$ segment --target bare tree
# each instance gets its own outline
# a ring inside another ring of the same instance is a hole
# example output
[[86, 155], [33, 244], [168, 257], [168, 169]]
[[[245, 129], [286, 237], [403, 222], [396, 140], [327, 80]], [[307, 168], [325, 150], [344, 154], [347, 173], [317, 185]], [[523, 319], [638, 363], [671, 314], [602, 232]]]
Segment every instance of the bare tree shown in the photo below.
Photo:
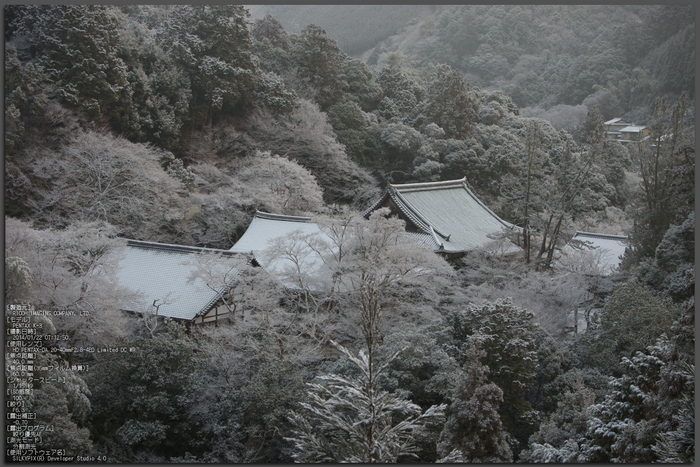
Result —
[[51, 225], [64, 226], [67, 219], [108, 222], [117, 227], [123, 236], [153, 240], [164, 235], [163, 229], [184, 217], [186, 211], [184, 199], [179, 193], [182, 184], [165, 172], [158, 162], [163, 152], [147, 145], [133, 143], [104, 134], [88, 131], [75, 135], [69, 143], [57, 150], [35, 155], [32, 167], [35, 178], [42, 181], [43, 188], [36, 193], [35, 208], [40, 215], [37, 220], [46, 221]]
[[68, 346], [73, 347], [80, 340], [96, 344], [103, 344], [118, 336], [126, 334], [128, 321], [121, 311], [125, 303], [134, 298], [132, 293], [116, 285], [113, 279], [113, 270], [121, 248], [125, 247], [125, 241], [115, 237], [115, 228], [108, 224], [98, 222], [88, 223], [75, 223], [60, 231], [32, 229], [27, 223], [8, 218], [6, 222], [6, 251], [25, 262], [31, 273], [31, 285], [25, 298], [37, 308], [52, 312], [51, 320], [58, 332], [69, 335]]
[[209, 289], [215, 293], [218, 299], [218, 304], [224, 307], [229, 315], [228, 320], [233, 322], [246, 320], [246, 310], [250, 313], [262, 312], [266, 313], [275, 308], [275, 300], [279, 300], [279, 296], [276, 292], [279, 286], [273, 282], [263, 270], [252, 265], [252, 258], [244, 255], [239, 255], [235, 257], [225, 256], [215, 252], [203, 252], [192, 256], [185, 262], [193, 266], [188, 282], [199, 280]]
[[259, 148], [286, 157], [298, 163], [316, 177], [317, 182], [324, 189], [324, 201], [328, 204], [343, 203], [363, 207], [378, 195], [377, 183], [368, 172], [361, 168], [348, 157], [343, 146], [337, 141], [331, 125], [327, 121], [325, 113], [321, 112], [317, 105], [305, 99], [299, 99], [299, 106], [290, 114], [289, 118], [280, 120], [263, 111], [255, 111], [247, 121], [246, 131], [258, 141]]
[[367, 347], [373, 347], [380, 344], [387, 325], [380, 319], [383, 311], [392, 313], [388, 326], [397, 326], [403, 323], [424, 321], [435, 317], [435, 307], [440, 299], [440, 293], [449, 290], [451, 286], [448, 280], [453, 274], [451, 267], [440, 257], [418, 244], [406, 234], [404, 221], [389, 217], [389, 210], [383, 209], [374, 212], [368, 220], [357, 217], [340, 220], [326, 220], [319, 223], [321, 233], [312, 235], [299, 235], [277, 240], [266, 253], [270, 260], [285, 259], [288, 266], [276, 273], [286, 282], [294, 285], [299, 291], [299, 304], [303, 309], [317, 313], [327, 311], [339, 315], [334, 320], [340, 326], [335, 329], [354, 337], [358, 329]]
[[323, 206], [322, 191], [311, 173], [297, 163], [285, 157], [258, 152], [252, 161], [238, 173], [237, 178], [245, 183], [247, 188], [257, 193], [254, 199], [270, 199], [268, 208], [275, 212], [294, 215], [321, 211]]
[[537, 121], [529, 121], [527, 129], [526, 138], [527, 173], [524, 206], [523, 237], [523, 248], [525, 249], [526, 263], [530, 264], [531, 242], [532, 235], [530, 229], [530, 203], [531, 181], [533, 163], [536, 156], [535, 152], [539, 149], [536, 140], [541, 138]]
[[268, 153], [256, 152], [254, 156], [236, 160], [235, 165], [229, 160], [221, 160], [215, 163], [203, 162], [191, 166], [192, 172], [199, 176], [200, 184], [198, 192], [190, 194], [191, 212], [188, 221], [178, 224], [182, 238], [182, 242], [226, 249], [232, 245], [251, 220], [253, 213], [257, 210], [293, 215], [302, 215], [321, 212], [325, 210], [322, 197], [323, 193], [316, 180], [310, 172], [292, 160]]

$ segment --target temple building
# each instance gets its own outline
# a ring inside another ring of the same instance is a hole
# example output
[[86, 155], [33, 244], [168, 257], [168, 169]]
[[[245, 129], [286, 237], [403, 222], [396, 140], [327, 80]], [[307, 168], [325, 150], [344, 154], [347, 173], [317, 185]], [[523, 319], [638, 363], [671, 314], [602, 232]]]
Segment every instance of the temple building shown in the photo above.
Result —
[[[130, 290], [134, 295], [121, 306], [123, 310], [142, 315], [155, 315], [164, 319], [172, 319], [195, 324], [214, 322], [226, 317], [228, 310], [223, 304], [221, 300], [226, 291], [237, 279], [238, 273], [242, 267], [254, 261], [251, 257], [223, 250], [131, 240], [127, 240], [127, 246], [121, 251], [115, 252], [114, 271], [115, 285]], [[210, 262], [203, 263], [204, 253]], [[206, 274], [199, 273], [206, 270]]]
[[520, 228], [501, 219], [482, 202], [475, 195], [469, 188], [465, 178], [459, 180], [425, 183], [401, 184], [390, 185], [381, 198], [362, 214], [367, 217], [374, 211], [383, 207], [387, 207], [406, 222], [406, 230], [437, 252], [443, 254], [448, 258], [460, 256], [471, 250], [485, 249], [497, 254], [511, 254], [522, 250], [508, 238], [506, 234], [519, 232]]

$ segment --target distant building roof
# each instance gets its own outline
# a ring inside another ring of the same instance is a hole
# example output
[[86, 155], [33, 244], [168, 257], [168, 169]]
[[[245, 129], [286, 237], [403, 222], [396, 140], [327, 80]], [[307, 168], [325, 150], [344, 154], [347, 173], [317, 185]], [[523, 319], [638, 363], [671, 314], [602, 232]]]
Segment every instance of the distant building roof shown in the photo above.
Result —
[[611, 125], [620, 122], [624, 123], [624, 121], [620, 118], [614, 118], [614, 119], [604, 122], [605, 125]]
[[576, 232], [570, 242], [565, 246], [560, 263], [570, 266], [576, 265], [588, 270], [588, 272], [596, 272], [602, 275], [608, 275], [614, 272], [621, 262], [621, 257], [624, 253], [627, 246], [628, 236], [622, 236], [584, 232]]
[[[494, 241], [494, 237], [505, 230], [509, 230], [517, 227], [501, 219], [480, 201], [467, 186], [466, 178], [458, 180], [438, 182], [391, 185], [379, 201], [363, 213], [366, 218], [373, 211], [381, 207], [390, 207], [399, 212], [401, 217], [407, 221], [407, 231], [430, 243], [435, 252], [460, 253], [485, 246]], [[501, 252], [506, 253], [521, 251], [519, 247], [505, 239], [505, 244]]]
[[193, 260], [195, 254], [208, 252], [221, 255], [221, 267], [232, 269], [231, 276], [235, 277], [238, 273], [237, 269], [249, 261], [246, 256], [223, 250], [129, 240], [126, 247], [117, 257], [116, 279], [119, 285], [140, 293], [140, 299], [127, 310], [142, 313], [155, 313], [154, 300], [159, 306], [157, 315], [190, 321], [199, 315], [205, 314], [217, 303], [219, 296], [218, 291], [213, 290], [201, 279], [191, 278], [197, 267]]
[[646, 128], [646, 126], [643, 126], [631, 125], [621, 129], [620, 132], [631, 132], [629, 133], [639, 132]]

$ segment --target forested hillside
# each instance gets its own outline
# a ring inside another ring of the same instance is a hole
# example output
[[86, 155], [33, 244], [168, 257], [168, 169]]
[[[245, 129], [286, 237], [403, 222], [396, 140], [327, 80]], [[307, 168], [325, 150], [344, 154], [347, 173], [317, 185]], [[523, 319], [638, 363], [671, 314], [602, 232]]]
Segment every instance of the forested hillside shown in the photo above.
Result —
[[[299, 29], [310, 23], [320, 24], [337, 40], [342, 49], [352, 56], [360, 56], [371, 66], [382, 65], [390, 54], [399, 52], [412, 67], [420, 68], [430, 64], [445, 63], [463, 72], [470, 82], [485, 89], [505, 91], [526, 115], [545, 118], [557, 127], [571, 130], [582, 122], [588, 109], [597, 105], [606, 120], [620, 116], [638, 123], [646, 123], [656, 97], [668, 93], [677, 98], [684, 90], [694, 97], [695, 9], [689, 5], [603, 5], [589, 6], [557, 5], [447, 5], [427, 7], [393, 5], [378, 7], [366, 5], [339, 10], [328, 6], [256, 6], [252, 14], [270, 13], [289, 29], [293, 24]], [[385, 9], [395, 12], [387, 19]]]
[[269, 14], [279, 21], [288, 33], [300, 33], [303, 28], [310, 24], [315, 24], [325, 29], [336, 40], [343, 51], [352, 56], [356, 56], [374, 47], [380, 42], [397, 33], [412, 20], [436, 12], [439, 6], [432, 5], [320, 5], [248, 5], [253, 20], [263, 18]]
[[[5, 302], [67, 313], [31, 318], [43, 336], [36, 363], [40, 378], [20, 402], [37, 414], [36, 423], [57, 427], [37, 442], [40, 449], [66, 449], [66, 456], [93, 455], [120, 462], [547, 462], [692, 462], [694, 458], [694, 8], [685, 6], [415, 6], [398, 9], [363, 6], [313, 9], [321, 24], [304, 24], [311, 10], [286, 6], [257, 7], [255, 20], [244, 7], [229, 5], [12, 5], [5, 8]], [[112, 274], [127, 239], [228, 250], [243, 234], [257, 211], [313, 217], [330, 240], [293, 235], [270, 248], [299, 267], [279, 277], [249, 261], [223, 298], [232, 311], [229, 321], [210, 327], [158, 321], [156, 304], [133, 315], [121, 312], [132, 291], [116, 287]], [[403, 238], [406, 223], [381, 209], [367, 219], [360, 217], [389, 184], [463, 179], [486, 206], [520, 229], [511, 238], [523, 251], [503, 258], [484, 248], [450, 261]], [[567, 263], [559, 258], [576, 231], [630, 236], [620, 269], [605, 277], [594, 252]], [[621, 116], [647, 125], [654, 133], [645, 145], [608, 140], [604, 120]], [[320, 278], [302, 267], [301, 252], [313, 252], [332, 274]], [[130, 348], [129, 353], [68, 354], [65, 347]], [[584, 325], [572, 324], [572, 310], [580, 310]]]

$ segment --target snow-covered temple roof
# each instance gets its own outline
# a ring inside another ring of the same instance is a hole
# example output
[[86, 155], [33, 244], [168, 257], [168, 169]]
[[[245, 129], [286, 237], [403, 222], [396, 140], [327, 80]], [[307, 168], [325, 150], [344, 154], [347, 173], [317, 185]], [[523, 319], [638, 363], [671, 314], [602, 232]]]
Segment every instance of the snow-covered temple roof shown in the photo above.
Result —
[[[258, 211], [243, 236], [230, 248], [229, 252], [253, 254], [255, 261], [269, 272], [278, 275], [283, 275], [287, 272], [297, 272], [297, 265], [303, 274], [311, 275], [318, 274], [319, 269], [323, 267], [321, 257], [309, 247], [308, 242], [318, 241], [333, 244], [330, 238], [319, 226], [308, 217], [293, 216], [265, 213]], [[291, 243], [287, 247], [291, 248], [291, 244], [295, 242], [294, 251], [298, 265], [275, 249], [285, 240]], [[293, 283], [281, 278], [282, 282], [289, 287], [296, 287]]]
[[[402, 184], [390, 185], [382, 198], [362, 214], [366, 217], [373, 211], [382, 207], [389, 207], [407, 222], [407, 232], [415, 235], [430, 243], [434, 251], [445, 253], [463, 253], [467, 251], [492, 245], [497, 235], [504, 231], [513, 229], [517, 227], [501, 219], [477, 198], [467, 185], [466, 179], [427, 183]], [[520, 251], [519, 247], [507, 240], [502, 240], [502, 246], [497, 250], [504, 254]]]
[[627, 246], [628, 236], [623, 236], [584, 232], [577, 232], [564, 248], [559, 263], [565, 267], [603, 275], [610, 275], [615, 271], [621, 262], [621, 257], [624, 253]]
[[212, 253], [220, 256], [217, 262], [217, 266], [230, 272], [229, 277], [235, 278], [240, 267], [250, 260], [246, 256], [223, 250], [157, 243], [132, 240], [128, 240], [126, 248], [117, 255], [116, 279], [118, 284], [140, 294], [140, 299], [128, 307], [128, 311], [143, 313], [155, 313], [156, 309], [153, 304], [158, 306], [158, 315], [183, 320], [191, 321], [196, 317], [207, 313], [217, 302], [219, 297], [218, 293], [207, 285], [203, 279], [193, 277], [198, 267], [196, 263], [196, 255], [200, 253]]
[[320, 227], [308, 217], [291, 216], [265, 213], [257, 211], [247, 230], [243, 235], [233, 246], [229, 251], [240, 253], [254, 253], [256, 256], [270, 247], [273, 241], [281, 237], [287, 237], [293, 233], [297, 233], [305, 235], [321, 233]]

